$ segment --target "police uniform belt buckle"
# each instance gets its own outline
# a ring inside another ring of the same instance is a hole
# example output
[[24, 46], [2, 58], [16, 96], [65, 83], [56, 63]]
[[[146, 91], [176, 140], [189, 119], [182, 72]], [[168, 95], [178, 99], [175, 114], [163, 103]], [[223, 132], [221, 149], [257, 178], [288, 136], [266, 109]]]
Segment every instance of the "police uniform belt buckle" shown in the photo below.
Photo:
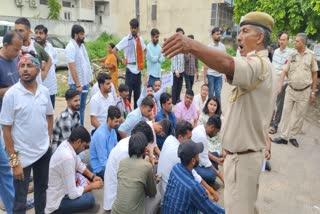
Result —
[[306, 87], [302, 89], [297, 89], [293, 88], [290, 84], [289, 86], [295, 91], [303, 91], [309, 88], [311, 85], [309, 85]]
[[233, 154], [241, 155], [248, 154], [253, 152], [257, 152], [256, 151], [252, 150], [249, 150], [241, 152], [231, 152], [227, 150], [225, 150], [228, 155], [235, 155]]

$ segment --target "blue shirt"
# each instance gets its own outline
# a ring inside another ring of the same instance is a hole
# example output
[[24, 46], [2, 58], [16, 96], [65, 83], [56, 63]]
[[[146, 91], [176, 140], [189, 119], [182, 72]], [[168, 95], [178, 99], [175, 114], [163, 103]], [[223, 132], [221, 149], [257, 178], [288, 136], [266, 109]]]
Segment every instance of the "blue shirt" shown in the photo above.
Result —
[[147, 61], [147, 66], [148, 74], [154, 76], [152, 77], [160, 78], [161, 76], [161, 63], [163, 63], [165, 59], [161, 52], [162, 50], [161, 46], [158, 44], [154, 45], [152, 42], [149, 42], [148, 46], [147, 44], [147, 53], [146, 57]]
[[162, 214], [169, 214], [173, 213], [178, 214], [198, 214], [199, 210], [204, 213], [213, 214], [224, 214], [225, 210], [219, 206], [214, 203], [208, 198], [204, 188], [196, 181], [195, 181], [191, 171], [180, 163], [177, 163], [172, 169], [166, 190], [163, 201], [163, 205]]
[[125, 132], [127, 136], [130, 136], [131, 134], [131, 132], [135, 126], [137, 124], [141, 121], [148, 121], [142, 114], [139, 107], [129, 113], [126, 119], [120, 126], [118, 130], [121, 131]]
[[116, 133], [114, 129], [109, 130], [108, 126], [107, 128], [107, 123], [103, 123], [94, 133], [90, 145], [90, 166], [91, 166], [94, 173], [98, 173], [104, 170], [105, 168], [106, 162], [111, 151], [116, 145], [117, 143], [117, 137]]
[[[168, 117], [169, 118], [167, 118], [165, 113], [164, 112], [162, 108], [157, 114], [155, 118], [155, 122], [157, 122], [163, 119], [168, 119], [170, 120], [172, 125], [171, 134], [172, 135], [174, 135], [174, 131], [176, 126], [176, 118], [173, 112], [169, 112]], [[157, 144], [160, 150], [161, 150], [164, 143], [167, 137], [168, 136], [164, 137], [156, 135], [157, 140]]]

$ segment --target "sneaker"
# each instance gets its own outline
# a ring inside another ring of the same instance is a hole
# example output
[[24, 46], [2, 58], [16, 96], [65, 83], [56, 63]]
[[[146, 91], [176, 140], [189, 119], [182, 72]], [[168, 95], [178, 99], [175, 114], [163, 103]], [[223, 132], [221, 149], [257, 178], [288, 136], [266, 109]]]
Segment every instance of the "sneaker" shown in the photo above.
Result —
[[265, 170], [270, 171], [271, 171], [271, 165], [269, 161], [266, 161]]

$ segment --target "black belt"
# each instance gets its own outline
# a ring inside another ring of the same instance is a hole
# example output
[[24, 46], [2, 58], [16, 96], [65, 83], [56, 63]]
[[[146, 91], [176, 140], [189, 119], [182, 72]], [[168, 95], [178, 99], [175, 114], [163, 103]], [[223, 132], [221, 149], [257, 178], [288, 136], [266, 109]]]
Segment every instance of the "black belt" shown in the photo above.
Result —
[[290, 84], [289, 86], [295, 91], [303, 91], [309, 88], [311, 85], [309, 85], [306, 87], [302, 89], [297, 89], [293, 88]]
[[229, 155], [235, 155], [233, 154], [242, 155], [252, 153], [257, 151], [252, 150], [249, 150], [241, 152], [231, 152], [227, 150], [225, 150], [228, 156]]

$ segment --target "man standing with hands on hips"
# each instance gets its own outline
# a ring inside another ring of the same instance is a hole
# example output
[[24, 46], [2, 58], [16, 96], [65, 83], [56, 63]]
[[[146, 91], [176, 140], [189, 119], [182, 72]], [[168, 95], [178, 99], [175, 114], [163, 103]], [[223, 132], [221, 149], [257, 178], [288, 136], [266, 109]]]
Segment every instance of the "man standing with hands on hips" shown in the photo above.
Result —
[[[276, 97], [276, 86], [275, 75], [270, 61], [268, 58], [267, 46], [271, 39], [271, 34], [274, 24], [273, 18], [268, 14], [261, 12], [252, 12], [245, 15], [240, 24], [240, 32], [238, 37], [238, 41], [240, 52], [243, 57], [232, 57], [227, 54], [209, 47], [186, 37], [181, 34], [176, 34], [165, 41], [163, 49], [164, 56], [171, 57], [179, 53], [191, 53], [206, 64], [210, 68], [223, 72], [226, 76], [229, 83], [234, 86], [225, 115], [224, 122], [222, 126], [221, 135], [224, 157], [225, 155], [224, 166], [225, 188], [224, 192], [226, 213], [232, 214], [239, 213], [253, 214], [259, 212], [255, 205], [259, 188], [259, 178], [263, 161], [264, 155], [263, 151], [266, 147], [265, 134], [268, 129]], [[236, 140], [233, 136], [237, 136]]]

